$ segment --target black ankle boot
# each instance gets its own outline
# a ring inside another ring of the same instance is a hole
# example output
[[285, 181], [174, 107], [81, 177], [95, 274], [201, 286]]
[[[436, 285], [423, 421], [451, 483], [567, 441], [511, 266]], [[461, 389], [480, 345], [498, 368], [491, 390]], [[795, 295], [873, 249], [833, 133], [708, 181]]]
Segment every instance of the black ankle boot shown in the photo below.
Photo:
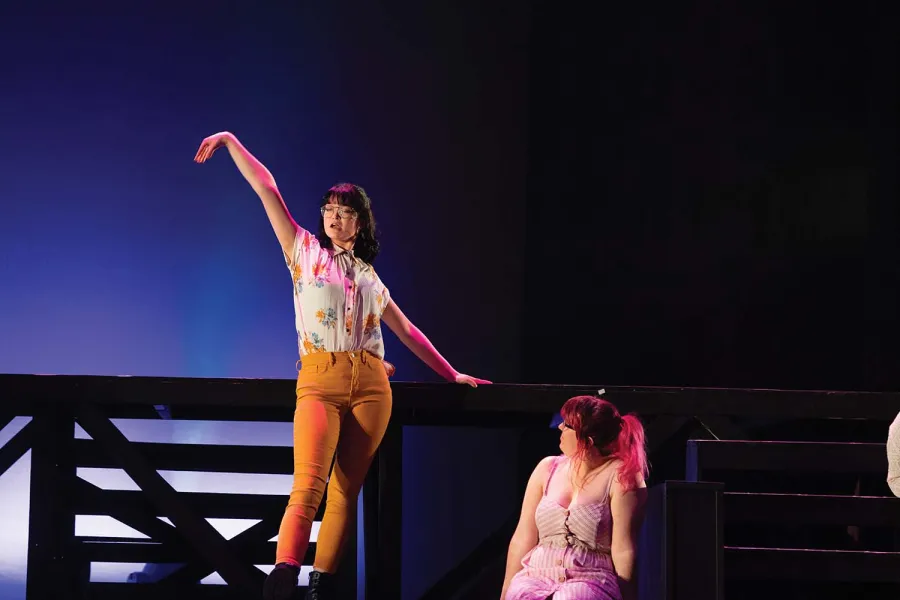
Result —
[[279, 563], [270, 573], [266, 579], [264, 584], [263, 595], [263, 600], [292, 600], [296, 591], [299, 573], [299, 569], [294, 565], [287, 563]]
[[309, 578], [309, 585], [305, 600], [335, 600], [336, 598], [334, 575], [332, 574], [312, 571]]

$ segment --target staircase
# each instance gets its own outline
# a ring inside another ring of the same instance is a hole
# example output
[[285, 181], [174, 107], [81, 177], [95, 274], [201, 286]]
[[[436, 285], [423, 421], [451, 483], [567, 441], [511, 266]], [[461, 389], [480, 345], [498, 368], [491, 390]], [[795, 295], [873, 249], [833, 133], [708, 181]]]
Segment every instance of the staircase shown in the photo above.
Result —
[[885, 444], [860, 443], [690, 440], [687, 445], [686, 478], [692, 482], [722, 482], [721, 519], [723, 551], [724, 595], [728, 600], [746, 598], [858, 598], [868, 600], [900, 597], [900, 499], [892, 497], [885, 483], [883, 496], [854, 494], [858, 477], [884, 481], [887, 469]]

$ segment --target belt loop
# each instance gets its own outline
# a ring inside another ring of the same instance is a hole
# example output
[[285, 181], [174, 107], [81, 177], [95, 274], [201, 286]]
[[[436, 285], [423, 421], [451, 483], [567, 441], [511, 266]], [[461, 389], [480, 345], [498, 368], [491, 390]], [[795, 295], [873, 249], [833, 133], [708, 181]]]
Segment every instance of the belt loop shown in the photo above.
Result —
[[336, 356], [334, 352], [331, 352], [330, 354], [332, 366], [334, 366], [336, 363]]

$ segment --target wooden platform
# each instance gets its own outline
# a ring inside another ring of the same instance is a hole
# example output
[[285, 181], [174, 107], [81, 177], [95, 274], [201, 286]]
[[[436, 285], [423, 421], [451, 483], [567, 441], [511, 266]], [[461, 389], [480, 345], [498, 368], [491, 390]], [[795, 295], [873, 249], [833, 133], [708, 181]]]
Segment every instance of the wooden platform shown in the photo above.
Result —
[[[294, 403], [294, 380], [157, 378], [32, 375], [0, 375], [0, 426], [16, 415], [33, 417], [33, 421], [0, 450], [0, 473], [32, 448], [31, 508], [28, 597], [61, 597], [86, 586], [86, 567], [89, 560], [185, 560], [187, 566], [158, 587], [169, 597], [246, 597], [257, 594], [264, 575], [251, 564], [272, 555], [271, 539], [283, 510], [284, 497], [177, 493], [156, 473], [157, 469], [244, 472], [291, 473], [291, 454], [287, 448], [129, 443], [108, 419], [112, 418], [144, 418], [267, 421], [291, 421]], [[402, 512], [402, 427], [427, 425], [494, 427], [523, 426], [546, 432], [549, 421], [568, 397], [604, 389], [622, 411], [639, 413], [646, 424], [651, 453], [685, 432], [696, 431], [724, 439], [741, 439], [747, 420], [773, 421], [803, 419], [890, 421], [900, 410], [900, 394], [586, 385], [532, 385], [496, 384], [475, 389], [451, 384], [393, 382], [394, 416], [365, 484], [366, 588], [368, 598], [400, 598], [400, 516]], [[108, 514], [150, 536], [152, 542], [118, 550], [74, 536], [74, 514]], [[697, 475], [741, 454], [747, 463], [765, 469], [782, 451], [763, 446], [717, 446], [722, 452], [707, 452], [705, 442], [695, 444]], [[123, 468], [140, 487], [140, 492], [104, 492], [75, 477], [76, 467]], [[259, 518], [264, 522], [228, 542], [204, 521], [206, 517]], [[846, 469], [879, 470], [878, 445], [861, 445], [850, 455], [839, 453]], [[818, 500], [819, 519], [856, 505], [833, 499]], [[794, 467], [813, 464], [822, 448], [796, 446]], [[89, 597], [114, 598], [125, 590], [113, 584], [91, 584]], [[725, 495], [722, 502], [744, 518], [750, 518], [745, 498]], [[196, 587], [196, 582], [216, 570], [230, 585]], [[157, 585], [127, 586], [127, 597], [135, 599]], [[74, 440], [73, 432], [77, 421], [93, 439]], [[892, 505], [871, 504], [888, 517], [897, 513]], [[745, 560], [739, 572], [752, 572], [755, 558]], [[356, 581], [341, 583], [350, 598]], [[161, 515], [171, 518], [174, 528], [155, 518]], [[778, 502], [762, 496], [758, 502]], [[341, 569], [348, 577], [355, 569]]]
[[[435, 415], [458, 415], [473, 423], [502, 425], [522, 415], [545, 415], [555, 413], [567, 398], [581, 394], [594, 394], [602, 387], [623, 411], [633, 411], [643, 416], [662, 415], [693, 417], [698, 415], [790, 419], [859, 419], [892, 420], [900, 410], [900, 393], [881, 393], [712, 388], [614, 386], [603, 384], [579, 385], [549, 385], [493, 384], [477, 388], [441, 383], [400, 382], [392, 382], [394, 407], [398, 418], [405, 424], [426, 423]], [[165, 410], [172, 419], [211, 418], [210, 408], [215, 408], [219, 419], [254, 420], [284, 419], [284, 409], [293, 410], [295, 380], [251, 379], [218, 379], [8, 374], [0, 376], [6, 412], [28, 411], [36, 402], [70, 406], [85, 401], [106, 406], [109, 417], [144, 416]], [[484, 419], [493, 414], [498, 419]]]

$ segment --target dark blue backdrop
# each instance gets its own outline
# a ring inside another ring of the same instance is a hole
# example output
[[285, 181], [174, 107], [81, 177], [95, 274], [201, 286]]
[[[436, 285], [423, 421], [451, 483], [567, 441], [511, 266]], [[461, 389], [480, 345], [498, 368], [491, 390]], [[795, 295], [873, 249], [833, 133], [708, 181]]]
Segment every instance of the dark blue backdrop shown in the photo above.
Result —
[[[459, 370], [500, 381], [516, 380], [519, 374], [525, 153], [526, 9], [513, 2], [467, 7], [451, 2], [323, 3], [182, 3], [166, 2], [80, 6], [22, 3], [0, 15], [0, 120], [4, 150], [0, 170], [0, 372], [294, 378], [296, 353], [289, 277], [259, 202], [224, 153], [202, 167], [190, 160], [203, 136], [229, 128], [272, 170], [297, 221], [314, 228], [318, 198], [331, 184], [349, 179], [370, 192], [383, 236], [383, 252], [375, 264], [399, 305]], [[518, 500], [509, 463], [513, 434], [407, 430], [404, 503], [404, 597], [415, 598], [505, 516]], [[11, 529], [4, 529], [0, 565], [4, 598], [23, 594], [24, 540]], [[453, 518], [434, 520], [431, 505], [449, 503], [421, 491], [459, 489], [475, 459], [494, 474], [454, 500]], [[398, 366], [397, 380], [430, 380], [435, 376], [389, 335], [388, 358]], [[26, 472], [21, 464], [0, 480], [5, 515], [23, 514]], [[197, 423], [196, 430], [154, 433], [170, 439], [216, 438], [222, 425]], [[438, 447], [465, 441], [459, 457], [437, 455]], [[502, 511], [481, 511], [485, 498]]]

